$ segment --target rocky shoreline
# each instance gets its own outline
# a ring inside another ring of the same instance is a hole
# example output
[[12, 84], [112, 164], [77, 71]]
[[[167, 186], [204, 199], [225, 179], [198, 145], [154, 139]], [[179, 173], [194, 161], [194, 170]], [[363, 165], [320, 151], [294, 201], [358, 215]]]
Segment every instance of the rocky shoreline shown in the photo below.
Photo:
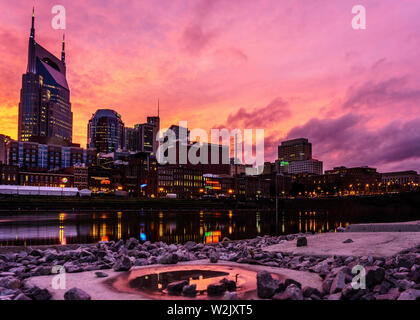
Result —
[[[49, 300], [52, 296], [47, 289], [31, 285], [27, 280], [31, 277], [50, 275], [59, 270], [53, 266], [63, 266], [67, 273], [72, 273], [97, 270], [97, 277], [106, 277], [106, 269], [112, 269], [119, 272], [128, 271], [134, 266], [143, 266], [159, 264], [176, 264], [182, 261], [192, 261], [206, 259], [211, 263], [225, 261], [291, 269], [316, 273], [323, 279], [322, 290], [303, 286], [295, 279], [287, 279], [283, 282], [273, 279], [268, 272], [260, 272], [257, 276], [257, 289], [259, 298], [280, 300], [420, 300], [420, 245], [386, 258], [367, 256], [359, 257], [297, 256], [263, 251], [265, 247], [287, 241], [295, 241], [300, 245], [305, 245], [304, 233], [277, 237], [266, 236], [248, 240], [231, 241], [225, 238], [222, 242], [215, 244], [204, 244], [192, 242], [182, 244], [168, 244], [161, 242], [152, 243], [148, 242], [141, 243], [136, 239], [105, 242], [77, 246], [45, 248], [22, 248], [0, 254], [0, 300]], [[365, 268], [366, 289], [353, 289], [351, 282], [354, 276], [351, 269], [358, 264]], [[226, 299], [236, 299], [235, 291], [232, 283], [226, 282], [208, 289], [219, 294], [224, 294]], [[77, 288], [71, 288], [65, 295], [66, 300], [90, 300], [89, 295]], [[187, 295], [193, 296], [194, 288], [184, 285], [179, 289]]]

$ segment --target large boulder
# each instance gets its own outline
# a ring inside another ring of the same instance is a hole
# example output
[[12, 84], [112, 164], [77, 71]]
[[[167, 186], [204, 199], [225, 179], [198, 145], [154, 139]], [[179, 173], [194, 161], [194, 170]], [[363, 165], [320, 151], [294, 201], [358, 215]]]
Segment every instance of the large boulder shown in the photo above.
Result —
[[330, 294], [333, 294], [341, 292], [344, 288], [346, 284], [345, 282], [346, 276], [344, 272], [343, 271], [339, 271], [335, 277], [331, 285], [330, 292]]
[[188, 297], [192, 297], [196, 296], [197, 292], [196, 288], [196, 284], [191, 284], [193, 285], [185, 285], [182, 289], [182, 293], [183, 295]]
[[307, 298], [312, 296], [315, 295], [319, 297], [321, 296], [321, 292], [317, 289], [309, 286], [305, 286], [302, 291], [303, 296]]
[[277, 290], [279, 286], [279, 282], [272, 278], [271, 274], [266, 271], [262, 271], [257, 273], [257, 291], [258, 297], [265, 299], [267, 299], [273, 297]]
[[366, 285], [368, 288], [372, 288], [376, 285], [381, 283], [384, 280], [385, 276], [385, 270], [380, 267], [374, 266], [372, 267], [366, 267]]
[[174, 253], [167, 253], [157, 258], [157, 262], [160, 264], [177, 264], [179, 259], [178, 255]]
[[134, 238], [131, 238], [126, 241], [125, 248], [128, 248], [126, 249], [131, 250], [135, 248], [139, 245], [139, 241], [138, 240]]
[[103, 272], [97, 271], [99, 272], [95, 272], [95, 275], [99, 278], [103, 278], [108, 277], [108, 274], [107, 274]]
[[224, 294], [225, 293], [226, 289], [225, 285], [220, 283], [221, 284], [212, 284], [208, 285], [207, 290], [207, 295], [210, 296], [220, 296]]
[[184, 244], [184, 248], [188, 250], [194, 250], [192, 249], [196, 248], [196, 243], [193, 241], [189, 241]]
[[232, 291], [236, 291], [236, 282], [232, 280], [230, 280], [226, 278], [223, 279], [219, 282], [224, 285], [227, 291], [232, 292]]
[[28, 297], [33, 299], [34, 300], [42, 301], [46, 300], [50, 300], [52, 296], [51, 296], [50, 292], [46, 289], [42, 289], [36, 286], [34, 286], [23, 292], [28, 296]]
[[284, 292], [276, 294], [273, 298], [275, 300], [303, 300], [303, 296], [302, 291], [299, 287], [294, 284], [291, 284], [286, 288]]
[[114, 271], [120, 272], [123, 271], [128, 271], [131, 269], [132, 265], [132, 263], [129, 257], [127, 256], [123, 256], [116, 260], [116, 261], [114, 265], [113, 266]]
[[78, 288], [73, 288], [69, 290], [64, 294], [64, 299], [67, 300], [91, 300], [91, 296], [82, 290]]
[[307, 238], [305, 237], [298, 237], [297, 240], [297, 247], [300, 247], [307, 246]]
[[179, 295], [182, 293], [184, 286], [186, 286], [190, 283], [186, 280], [181, 281], [175, 282], [168, 284], [167, 289], [169, 295]]
[[214, 252], [210, 254], [209, 259], [210, 263], [217, 263], [219, 259], [219, 255], [216, 253]]

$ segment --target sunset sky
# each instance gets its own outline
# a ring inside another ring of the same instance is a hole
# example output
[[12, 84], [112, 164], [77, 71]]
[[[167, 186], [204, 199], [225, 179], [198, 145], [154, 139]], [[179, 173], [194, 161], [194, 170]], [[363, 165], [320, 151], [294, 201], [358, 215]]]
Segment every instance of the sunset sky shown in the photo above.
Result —
[[[314, 157], [324, 161], [324, 170], [339, 165], [352, 166], [369, 165], [382, 171], [420, 169], [420, 1], [405, 0], [184, 0], [38, 0], [0, 1], [0, 132], [17, 139], [17, 121], [21, 76], [26, 70], [32, 6], [36, 12], [36, 41], [59, 57], [63, 31], [51, 28], [51, 8], [59, 3], [67, 10], [66, 49], [67, 76], [71, 92], [72, 110], [74, 114], [74, 141], [86, 147], [87, 121], [97, 108], [112, 108], [119, 112], [127, 126], [145, 122], [147, 116], [156, 114], [159, 97], [162, 128], [187, 119], [189, 128], [211, 129], [216, 127], [265, 129], [266, 160], [274, 160], [278, 143], [286, 138], [307, 137], [313, 144]], [[354, 30], [351, 25], [353, 5], [364, 4], [367, 12], [367, 30]]]

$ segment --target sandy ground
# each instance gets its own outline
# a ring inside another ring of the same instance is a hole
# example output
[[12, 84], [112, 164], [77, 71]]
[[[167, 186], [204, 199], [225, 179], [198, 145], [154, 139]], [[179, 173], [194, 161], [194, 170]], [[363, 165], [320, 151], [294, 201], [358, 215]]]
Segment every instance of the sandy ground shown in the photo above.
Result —
[[[321, 256], [362, 256], [385, 257], [391, 256], [396, 254], [403, 250], [411, 248], [420, 245], [420, 232], [344, 232], [340, 233], [329, 233], [319, 234], [307, 237], [308, 245], [303, 247], [296, 247], [296, 240], [292, 241], [287, 241], [283, 243], [267, 247], [265, 250], [271, 252], [276, 252], [287, 253], [296, 255]], [[342, 243], [348, 239], [352, 239], [353, 243]]]

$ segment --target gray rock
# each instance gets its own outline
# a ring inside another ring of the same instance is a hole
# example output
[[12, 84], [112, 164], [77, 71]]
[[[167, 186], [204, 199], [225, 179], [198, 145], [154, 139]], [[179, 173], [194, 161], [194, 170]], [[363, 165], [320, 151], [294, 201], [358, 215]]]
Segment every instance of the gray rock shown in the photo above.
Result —
[[[52, 270], [52, 268], [48, 266], [38, 266], [31, 272], [35, 275], [39, 276], [50, 275]], [[69, 272], [66, 267], [65, 267], [67, 272]], [[73, 264], [70, 265], [73, 266]]]
[[415, 264], [416, 256], [412, 254], [405, 254], [407, 255], [403, 255], [397, 256], [396, 261], [398, 267], [404, 267], [409, 269]]
[[232, 280], [230, 280], [226, 278], [224, 278], [219, 282], [225, 286], [226, 290], [232, 292], [232, 291], [236, 291], [236, 282]]
[[211, 297], [218, 296], [220, 296], [224, 294], [226, 290], [226, 288], [224, 284], [209, 284], [207, 288], [207, 295]]
[[95, 272], [95, 275], [99, 278], [103, 278], [108, 277], [108, 274], [103, 272], [97, 271], [99, 272]]
[[185, 285], [182, 289], [182, 293], [183, 295], [188, 297], [192, 297], [196, 296], [197, 292], [196, 288], [196, 284], [191, 284], [193, 285]]
[[168, 251], [170, 252], [174, 252], [178, 250], [178, 248], [175, 244], [171, 244], [170, 246], [169, 244]]
[[12, 277], [8, 277], [4, 278], [0, 278], [0, 287], [2, 287], [8, 289], [13, 289], [11, 290], [17, 289], [21, 287], [21, 282], [19, 279]]
[[396, 279], [404, 279], [408, 278], [408, 274], [410, 273], [406, 272], [396, 272], [398, 273], [393, 273], [392, 276]]
[[374, 266], [372, 267], [366, 267], [366, 285], [368, 288], [372, 288], [376, 285], [381, 283], [384, 280], [385, 276], [385, 271], [383, 268]]
[[217, 263], [219, 259], [219, 255], [216, 253], [212, 253], [209, 258], [210, 263]]
[[182, 293], [183, 289], [183, 287], [188, 285], [190, 283], [186, 280], [181, 281], [175, 282], [168, 284], [167, 289], [169, 295], [179, 295]]
[[312, 268], [311, 268], [314, 272], [322, 274], [326, 274], [329, 273], [329, 265], [327, 261], [325, 260], [319, 263]]
[[328, 278], [327, 278], [323, 281], [322, 286], [322, 291], [324, 295], [329, 294], [331, 289], [332, 283], [334, 279]]
[[179, 259], [178, 260], [178, 255], [174, 253], [167, 253], [169, 254], [164, 254], [164, 255], [157, 258], [157, 262], [160, 264], [177, 264]]
[[337, 293], [341, 292], [344, 288], [346, 284], [345, 282], [346, 276], [344, 272], [343, 271], [339, 271], [333, 281], [331, 285], [330, 292], [331, 295]]
[[302, 287], [301, 283], [293, 279], [289, 278], [284, 281], [284, 287], [286, 288], [292, 284], [293, 284], [299, 288], [301, 289]]
[[364, 289], [354, 289], [351, 284], [352, 283], [348, 283], [344, 288], [341, 293], [343, 299], [344, 298], [346, 300], [356, 300], [366, 293], [367, 291]]
[[148, 260], [143, 258], [139, 258], [141, 259], [137, 259], [134, 261], [134, 265], [137, 266], [143, 266], [148, 265]]
[[265, 299], [267, 299], [273, 297], [275, 293], [279, 286], [279, 282], [272, 278], [271, 274], [266, 271], [262, 271], [257, 273], [257, 289], [258, 297]]
[[398, 299], [399, 300], [419, 300], [420, 298], [420, 290], [413, 289], [409, 289], [401, 293]]
[[389, 292], [384, 294], [376, 295], [376, 300], [395, 300], [399, 297], [400, 293], [398, 289], [396, 288], [394, 288], [389, 291]]
[[300, 288], [293, 284], [291, 284], [291, 285], [287, 287], [283, 293], [279, 293], [274, 296], [273, 299], [276, 300], [303, 300], [303, 296], [302, 291]]
[[348, 243], [352, 243], [355, 242], [351, 239], [348, 239], [344, 241], [342, 242], [346, 244]]
[[184, 244], [184, 248], [188, 250], [192, 250], [196, 247], [196, 243], [193, 241], [189, 241]]
[[296, 242], [297, 247], [300, 247], [307, 246], [307, 238], [305, 237], [298, 237], [297, 240], [297, 244]]
[[127, 248], [129, 250], [133, 249], [139, 245], [139, 241], [138, 240], [134, 238], [131, 238], [126, 241], [125, 248]]
[[112, 268], [114, 269], [112, 270], [119, 272], [124, 271], [128, 271], [131, 269], [132, 265], [132, 263], [129, 257], [127, 256], [122, 256], [116, 261]]
[[78, 288], [73, 288], [69, 290], [64, 294], [64, 299], [67, 300], [91, 300], [91, 296], [82, 290]]
[[319, 297], [321, 296], [321, 292], [317, 289], [312, 287], [307, 286], [303, 288], [302, 293], [304, 297], [310, 297], [314, 295], [318, 296]]
[[26, 292], [24, 292], [26, 295], [34, 300], [42, 301], [46, 300], [50, 300], [52, 296], [51, 296], [50, 292], [46, 289], [40, 289], [39, 287], [35, 286], [34, 286]]

